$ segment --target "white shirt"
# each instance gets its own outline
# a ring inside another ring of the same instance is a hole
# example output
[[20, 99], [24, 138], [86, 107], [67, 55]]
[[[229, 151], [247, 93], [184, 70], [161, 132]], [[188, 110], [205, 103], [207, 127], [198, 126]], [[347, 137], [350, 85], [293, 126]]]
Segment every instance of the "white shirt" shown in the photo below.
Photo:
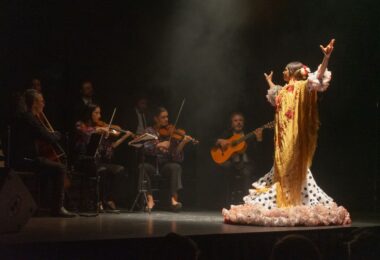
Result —
[[85, 105], [89, 105], [92, 104], [92, 98], [90, 98], [82, 97], [82, 99]]
[[136, 132], [136, 134], [140, 134], [144, 133], [146, 127], [146, 123], [145, 114], [140, 112], [137, 108], [135, 110], [137, 115], [138, 121]]

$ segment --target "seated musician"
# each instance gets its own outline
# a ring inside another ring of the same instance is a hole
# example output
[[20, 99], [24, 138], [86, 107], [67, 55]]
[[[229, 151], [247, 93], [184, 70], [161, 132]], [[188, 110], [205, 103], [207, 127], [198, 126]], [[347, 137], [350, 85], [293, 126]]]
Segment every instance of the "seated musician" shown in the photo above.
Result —
[[58, 160], [54, 160], [45, 157], [40, 154], [38, 143], [45, 142], [47, 145], [56, 146], [60, 138], [59, 132], [50, 132], [43, 123], [42, 118], [43, 110], [45, 105], [43, 95], [35, 89], [27, 89], [24, 94], [24, 98], [26, 111], [18, 114], [11, 128], [11, 164], [10, 166], [16, 170], [25, 171], [32, 171], [38, 174], [43, 178], [53, 178], [54, 190], [51, 211], [52, 216], [65, 217], [73, 217], [76, 215], [69, 212], [63, 207], [64, 199], [64, 181], [67, 173], [65, 165]]
[[[247, 140], [248, 149], [243, 153], [237, 154], [233, 156], [227, 161], [222, 165], [227, 178], [228, 185], [232, 184], [236, 174], [239, 174], [242, 179], [242, 188], [245, 192], [250, 188], [254, 172], [253, 166], [253, 158], [251, 158], [250, 153], [252, 145], [255, 139], [260, 142], [262, 139], [262, 128], [260, 128], [255, 131], [253, 138]], [[231, 114], [230, 121], [230, 129], [226, 131], [217, 139], [216, 144], [224, 149], [229, 145], [228, 139], [236, 134], [244, 135], [245, 118], [243, 114], [239, 112], [235, 112]]]
[[180, 163], [184, 160], [183, 150], [186, 144], [192, 140], [191, 136], [186, 136], [180, 141], [172, 139], [169, 141], [170, 137], [160, 135], [160, 130], [168, 126], [169, 124], [168, 111], [162, 107], [158, 107], [153, 114], [154, 126], [146, 128], [145, 132], [154, 135], [158, 137], [158, 140], [154, 140], [146, 142], [143, 147], [143, 150], [145, 154], [145, 162], [140, 165], [140, 180], [142, 180], [144, 174], [147, 181], [148, 188], [147, 201], [147, 210], [151, 211], [154, 206], [154, 199], [152, 195], [150, 180], [151, 176], [157, 172], [164, 176], [168, 176], [170, 183], [171, 201], [171, 207], [173, 211], [177, 211], [181, 209], [182, 205], [178, 200], [178, 192], [182, 187], [182, 178], [181, 180], [182, 168]]
[[[82, 119], [76, 123], [76, 130], [77, 130], [75, 146], [76, 154], [76, 167], [81, 170], [89, 174], [95, 175], [97, 172], [101, 176], [100, 183], [100, 203], [99, 208], [101, 212], [118, 213], [114, 199], [114, 195], [113, 193], [119, 177], [125, 172], [125, 168], [120, 165], [111, 163], [111, 161], [114, 149], [134, 134], [128, 130], [123, 136], [120, 137], [121, 133], [109, 128], [107, 124], [101, 121], [101, 107], [95, 104], [89, 104], [86, 109]], [[90, 139], [93, 134], [104, 135], [98, 149], [98, 156], [95, 156], [95, 151], [91, 152], [87, 150]]]

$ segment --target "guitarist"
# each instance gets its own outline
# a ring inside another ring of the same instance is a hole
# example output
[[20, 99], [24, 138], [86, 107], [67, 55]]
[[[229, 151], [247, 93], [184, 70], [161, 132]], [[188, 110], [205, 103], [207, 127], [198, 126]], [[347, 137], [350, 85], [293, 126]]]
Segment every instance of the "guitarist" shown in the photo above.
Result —
[[[240, 187], [234, 187], [246, 191], [251, 187], [251, 179], [253, 176], [253, 165], [252, 158], [249, 157], [250, 151], [250, 146], [251, 148], [254, 141], [262, 142], [262, 128], [258, 128], [255, 132], [255, 135], [251, 138], [247, 140], [248, 147], [246, 151], [241, 154], [237, 154], [233, 156], [227, 161], [221, 165], [226, 176], [228, 185], [230, 191], [236, 176], [239, 175], [242, 179]], [[235, 134], [239, 134], [244, 135], [244, 131], [245, 121], [244, 115], [240, 112], [233, 112], [230, 117], [230, 128], [221, 135], [216, 141], [216, 145], [224, 149], [229, 145], [228, 139]]]

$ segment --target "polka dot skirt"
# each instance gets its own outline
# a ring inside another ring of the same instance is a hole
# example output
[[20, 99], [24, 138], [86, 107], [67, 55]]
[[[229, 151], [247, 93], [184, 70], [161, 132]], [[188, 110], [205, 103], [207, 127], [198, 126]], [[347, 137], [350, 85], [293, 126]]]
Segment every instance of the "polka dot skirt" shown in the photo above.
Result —
[[[253, 188], [249, 190], [249, 195], [245, 196], [243, 199], [246, 204], [259, 204], [268, 209], [277, 208], [276, 184], [274, 184], [274, 169], [272, 168], [270, 172], [269, 172], [257, 181], [252, 184]], [[314, 179], [310, 170], [308, 170], [305, 182], [302, 187], [301, 195], [302, 197], [302, 205], [308, 206], [323, 205], [327, 207], [333, 203], [333, 199], [328, 196], [320, 187], [318, 187]]]

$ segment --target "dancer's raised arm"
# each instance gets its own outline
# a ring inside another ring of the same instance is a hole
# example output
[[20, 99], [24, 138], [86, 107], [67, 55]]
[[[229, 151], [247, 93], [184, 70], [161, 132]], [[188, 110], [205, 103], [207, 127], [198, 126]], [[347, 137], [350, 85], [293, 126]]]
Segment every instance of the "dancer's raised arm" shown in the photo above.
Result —
[[322, 80], [324, 74], [327, 68], [329, 59], [334, 48], [335, 39], [332, 39], [326, 47], [325, 47], [321, 45], [320, 46], [321, 49], [324, 54], [324, 57], [320, 67], [319, 66], [317, 77], [318, 80]]
[[269, 86], [269, 88], [271, 88], [275, 86], [275, 85], [272, 80], [273, 72], [272, 70], [269, 74], [269, 75], [265, 73], [264, 74], [266, 80]]
[[269, 88], [266, 96], [268, 101], [274, 106], [275, 106], [275, 99], [279, 90], [281, 89], [281, 86], [274, 84], [272, 80], [273, 72], [272, 70], [269, 74], [264, 73], [265, 78], [269, 86]]

